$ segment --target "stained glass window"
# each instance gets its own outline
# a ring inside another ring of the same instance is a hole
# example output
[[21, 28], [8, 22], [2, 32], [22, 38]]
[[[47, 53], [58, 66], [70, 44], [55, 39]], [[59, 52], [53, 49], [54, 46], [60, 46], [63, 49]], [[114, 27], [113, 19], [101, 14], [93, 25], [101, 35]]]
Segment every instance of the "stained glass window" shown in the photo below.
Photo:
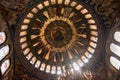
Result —
[[9, 46], [7, 45], [3, 47], [0, 49], [0, 62], [7, 54], [8, 56], [9, 50]]
[[9, 67], [10, 65], [10, 60], [8, 59], [4, 61], [1, 66], [1, 71], [3, 75]]
[[[10, 37], [11, 35], [10, 36], [8, 25], [6, 21], [1, 13], [0, 11], [0, 68], [3, 80], [5, 77], [5, 80], [7, 80], [6, 77], [8, 77], [9, 73], [13, 74], [12, 73], [11, 68], [12, 70], [11, 66], [12, 68], [12, 63], [11, 63], [13, 59], [12, 58], [13, 55], [11, 55], [12, 53], [13, 48], [12, 45], [12, 41]], [[12, 77], [13, 76], [10, 76], [11, 80], [13, 80]]]
[[6, 35], [5, 32], [0, 32], [0, 44], [4, 43], [6, 39]]

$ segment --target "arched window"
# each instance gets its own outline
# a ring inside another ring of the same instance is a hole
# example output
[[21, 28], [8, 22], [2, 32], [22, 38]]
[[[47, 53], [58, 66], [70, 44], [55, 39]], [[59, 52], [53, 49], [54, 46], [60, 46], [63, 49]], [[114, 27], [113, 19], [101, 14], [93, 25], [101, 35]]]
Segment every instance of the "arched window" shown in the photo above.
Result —
[[48, 65], [47, 64], [46, 71], [48, 73], [50, 73], [50, 67], [52, 66]]
[[0, 32], [0, 44], [4, 43], [6, 39], [6, 35], [5, 32]]
[[110, 58], [110, 62], [118, 71], [120, 67], [120, 60], [116, 59], [115, 57], [111, 56]]
[[56, 67], [54, 66], [52, 66], [51, 74], [56, 74]]
[[111, 43], [110, 46], [110, 50], [116, 55], [120, 57], [120, 46], [114, 43]]
[[60, 66], [58, 66], [57, 69], [57, 74], [62, 74], [62, 71]]
[[[11, 37], [8, 27], [8, 25], [1, 14], [0, 12], [0, 28], [1, 26], [0, 31], [0, 69], [2, 70], [0, 70], [2, 74], [2, 78], [4, 79], [7, 75], [8, 77], [8, 74], [12, 74], [12, 70], [11, 72], [12, 68], [13, 62], [12, 60], [13, 60], [12, 56], [12, 52], [13, 48], [11, 39], [10, 35]], [[12, 77], [11, 78], [12, 80]]]
[[7, 59], [2, 63], [1, 67], [1, 71], [3, 75], [9, 68], [10, 66], [10, 61], [11, 60]]
[[110, 65], [111, 65], [117, 70], [119, 70], [120, 68], [120, 27], [118, 25], [114, 25], [109, 34], [109, 36], [107, 42], [106, 48], [107, 52]]
[[[118, 71], [120, 68], [120, 45], [119, 46], [120, 42], [120, 31], [115, 31], [113, 35], [113, 39], [114, 39], [113, 43], [110, 44], [110, 50], [112, 53], [114, 55], [118, 57], [119, 57], [119, 58], [117, 58], [113, 56], [110, 57], [110, 62]], [[118, 44], [117, 45], [117, 43], [118, 43]]]
[[114, 39], [118, 42], [120, 42], [120, 31], [116, 31], [114, 34]]
[[4, 58], [9, 54], [9, 49], [10, 49], [8, 45], [4, 46], [0, 49], [0, 61]]

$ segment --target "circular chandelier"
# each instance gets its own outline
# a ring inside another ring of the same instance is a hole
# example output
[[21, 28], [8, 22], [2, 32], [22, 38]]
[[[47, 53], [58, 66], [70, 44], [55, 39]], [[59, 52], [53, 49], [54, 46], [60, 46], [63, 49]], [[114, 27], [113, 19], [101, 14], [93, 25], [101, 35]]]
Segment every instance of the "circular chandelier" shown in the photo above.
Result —
[[[102, 46], [101, 45], [103, 37], [102, 26], [100, 23], [99, 19], [91, 8], [84, 3], [80, 1], [68, 0], [47, 0], [43, 1], [40, 1], [36, 4], [35, 4], [26, 12], [24, 14], [21, 18], [18, 24], [16, 29], [15, 44], [16, 52], [20, 60], [25, 68], [34, 74], [39, 78], [45, 79], [48, 76], [52, 79], [65, 72], [65, 68], [67, 64], [68, 65], [72, 66], [74, 70], [79, 70], [79, 68], [85, 70], [92, 67], [99, 57], [101, 53]], [[50, 76], [53, 75], [52, 77]]]

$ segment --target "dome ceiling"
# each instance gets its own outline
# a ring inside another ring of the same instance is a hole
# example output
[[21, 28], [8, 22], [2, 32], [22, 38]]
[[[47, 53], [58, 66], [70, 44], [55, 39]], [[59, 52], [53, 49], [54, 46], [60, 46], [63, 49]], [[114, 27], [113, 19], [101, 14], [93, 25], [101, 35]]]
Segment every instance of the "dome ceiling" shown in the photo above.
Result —
[[18, 56], [20, 60], [27, 70], [28, 70], [34, 74], [39, 78], [46, 78], [46, 76], [51, 76], [51, 75], [55, 76], [60, 75], [65, 72], [65, 68], [67, 65], [71, 66], [74, 70], [78, 70], [80, 69], [85, 70], [94, 66], [101, 54], [102, 45], [100, 43], [104, 42], [103, 41], [103, 34], [102, 25], [101, 25], [98, 17], [95, 13], [89, 6], [84, 3], [80, 1], [68, 0], [52, 0], [46, 1], [48, 0], [44, 1], [40, 1], [36, 4], [33, 5], [31, 9], [24, 13], [20, 20], [17, 27], [15, 43], [15, 47], [18, 52], [17, 53]]

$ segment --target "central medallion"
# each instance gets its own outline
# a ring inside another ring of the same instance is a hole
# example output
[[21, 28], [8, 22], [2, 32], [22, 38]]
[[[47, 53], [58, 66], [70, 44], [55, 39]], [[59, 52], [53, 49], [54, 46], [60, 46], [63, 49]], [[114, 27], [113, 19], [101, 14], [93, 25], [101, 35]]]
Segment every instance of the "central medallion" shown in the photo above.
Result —
[[40, 37], [42, 38], [41, 39], [44, 44], [46, 44], [46, 47], [50, 48], [51, 51], [55, 51], [60, 52], [68, 50], [75, 41], [76, 37], [77, 37], [77, 33], [75, 28], [72, 22], [72, 21], [69, 20], [69, 19], [61, 17], [56, 16], [56, 17], [49, 19], [45, 22], [43, 27], [42, 27], [40, 35], [44, 35]]
[[63, 30], [65, 29], [60, 29], [58, 26], [57, 29], [56, 29], [51, 32], [52, 34], [51, 33], [53, 40], [58, 42], [63, 40], [64, 38], [63, 34], [64, 36], [64, 34], [62, 30]]

